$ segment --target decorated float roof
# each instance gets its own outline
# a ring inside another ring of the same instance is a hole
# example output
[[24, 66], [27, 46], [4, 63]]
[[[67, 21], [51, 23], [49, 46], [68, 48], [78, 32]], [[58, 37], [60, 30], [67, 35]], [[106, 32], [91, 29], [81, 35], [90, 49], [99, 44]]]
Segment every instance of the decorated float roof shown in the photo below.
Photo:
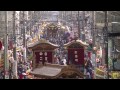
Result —
[[47, 30], [55, 30], [60, 29], [64, 31], [66, 30], [69, 31], [69, 30], [66, 26], [62, 25], [59, 21], [58, 23], [49, 23], [43, 26], [45, 28], [47, 28]]
[[38, 75], [51, 76], [55, 76], [60, 73], [62, 68], [57, 68], [46, 66], [44, 66], [40, 68], [37, 68], [32, 72], [31, 73]]
[[33, 43], [29, 45], [28, 44], [28, 48], [31, 48], [41, 44], [47, 44], [51, 46], [51, 47], [58, 48], [59, 46], [50, 42], [49, 41], [44, 39], [42, 39], [38, 40], [38, 41]]
[[70, 45], [78, 43], [79, 44], [84, 47], [88, 46], [90, 44], [86, 44], [88, 43], [81, 41], [83, 40], [74, 40], [70, 42], [69, 42], [63, 45], [66, 47], [69, 47]]
[[32, 74], [38, 77], [45, 78], [57, 78], [64, 74], [69, 76], [70, 75], [75, 74], [73, 73], [77, 73], [78, 76], [83, 77], [84, 77], [84, 74], [80, 72], [80, 71], [75, 68], [70, 66], [58, 65], [51, 65], [53, 64], [49, 65], [51, 64], [47, 65], [37, 68], [30, 72], [30, 74]]

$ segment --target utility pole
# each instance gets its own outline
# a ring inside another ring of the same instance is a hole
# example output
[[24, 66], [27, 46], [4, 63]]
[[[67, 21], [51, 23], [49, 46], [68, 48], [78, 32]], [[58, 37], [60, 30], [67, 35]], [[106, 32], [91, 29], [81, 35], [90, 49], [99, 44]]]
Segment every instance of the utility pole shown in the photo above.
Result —
[[13, 30], [14, 42], [13, 55], [14, 59], [13, 68], [12, 66], [14, 76], [17, 80], [17, 64], [16, 51], [16, 11], [13, 11]]
[[84, 29], [85, 25], [85, 11], [83, 11], [82, 20], [82, 31], [83, 33], [81, 33], [81, 40], [84, 41], [83, 38], [83, 34], [85, 31]]
[[93, 41], [93, 45], [97, 44], [95, 42], [95, 36], [96, 28], [95, 21], [96, 23], [95, 18], [96, 12], [94, 11], [90, 12], [92, 13], [92, 27], [91, 34], [93, 38], [92, 37]]
[[5, 72], [5, 77], [3, 78], [8, 79], [9, 79], [9, 61], [7, 57], [8, 57], [8, 24], [7, 15], [8, 11], [5, 11], [5, 33], [4, 42], [5, 40], [4, 45], [5, 46], [4, 53], [4, 61], [5, 59], [4, 64], [5, 70], [4, 68]]
[[13, 30], [14, 42], [13, 55], [15, 61], [16, 59], [16, 32], [15, 34], [16, 29], [15, 20], [15, 16], [16, 12], [14, 10], [13, 13]]
[[104, 11], [105, 15], [105, 22], [104, 26], [105, 24], [104, 28], [105, 38], [105, 53], [106, 51], [105, 55], [105, 59], [107, 71], [107, 79], [109, 79], [109, 67], [108, 63], [109, 65], [108, 60], [108, 11]]
[[78, 10], [78, 19], [77, 17], [78, 21], [78, 38], [81, 38], [81, 34], [80, 27], [80, 16], [79, 18], [80, 15]]
[[27, 45], [26, 40], [26, 22], [25, 15], [25, 11], [23, 11], [23, 47], [25, 51], [24, 52], [24, 61], [26, 61], [26, 49]]

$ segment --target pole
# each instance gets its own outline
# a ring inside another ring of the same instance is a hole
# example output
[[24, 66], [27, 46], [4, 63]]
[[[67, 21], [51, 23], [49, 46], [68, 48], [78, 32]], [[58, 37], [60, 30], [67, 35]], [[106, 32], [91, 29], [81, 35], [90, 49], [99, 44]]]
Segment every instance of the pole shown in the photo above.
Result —
[[78, 38], [82, 38], [79, 36], [81, 36], [80, 29], [80, 17], [79, 19], [80, 14], [79, 16], [79, 10], [78, 13]]
[[[115, 42], [114, 44], [114, 39], [112, 37], [112, 51], [114, 51], [114, 46]], [[114, 69], [114, 60], [113, 58], [112, 61], [113, 65], [112, 63], [113, 66], [113, 71]], [[113, 32], [113, 23], [112, 25], [112, 34]], [[114, 58], [114, 56], [112, 57]], [[113, 55], [114, 55], [114, 54], [113, 53]]]
[[92, 11], [92, 21], [93, 19], [92, 28], [91, 34], [93, 37], [93, 45], [97, 44], [95, 42], [95, 34], [96, 30], [95, 27], [96, 29], [95, 20], [95, 13], [96, 15], [95, 11]]
[[[85, 20], [85, 11], [83, 11], [83, 13], [82, 18], [83, 16], [82, 21], [82, 32], [84, 32]], [[81, 40], [85, 41], [83, 39], [83, 33], [81, 33]]]
[[24, 61], [26, 61], [26, 24], [25, 19], [26, 21], [25, 16], [25, 11], [23, 11], [23, 46], [25, 51], [24, 52]]
[[104, 31], [105, 35], [105, 45], [106, 43], [105, 47], [106, 45], [105, 50], [106, 53], [105, 58], [107, 71], [107, 79], [109, 79], [109, 67], [108, 63], [109, 65], [108, 60], [108, 11], [104, 11], [105, 13], [105, 28], [104, 26], [105, 33]]
[[16, 59], [16, 36], [15, 29], [16, 31], [15, 27], [16, 29], [15, 24], [15, 16], [16, 12], [14, 10], [13, 13], [13, 30], [14, 42], [13, 55], [15, 61]]
[[4, 57], [5, 63], [4, 61], [5, 70], [4, 68], [5, 72], [5, 79], [9, 79], [9, 61], [7, 57], [8, 57], [8, 27], [7, 14], [9, 12], [5, 11], [5, 33], [4, 42], [5, 40], [4, 44], [5, 48], [4, 53]]
[[13, 68], [13, 73], [16, 79], [17, 77], [17, 71], [16, 67], [17, 69], [17, 64], [16, 51], [16, 11], [13, 11], [13, 30], [14, 42], [13, 55], [15, 62], [14, 61], [13, 66], [12, 70]]

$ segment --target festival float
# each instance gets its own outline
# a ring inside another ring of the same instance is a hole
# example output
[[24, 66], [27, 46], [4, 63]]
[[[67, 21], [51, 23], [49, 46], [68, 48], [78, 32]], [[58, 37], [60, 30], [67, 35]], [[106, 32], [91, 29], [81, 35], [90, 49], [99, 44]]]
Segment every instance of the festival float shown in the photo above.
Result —
[[76, 68], [74, 65], [67, 65], [69, 66], [52, 64], [54, 63], [53, 58], [53, 53], [55, 49], [59, 47], [59, 46], [49, 42], [50, 41], [43, 39], [41, 39], [28, 46], [28, 49], [31, 49], [33, 53], [32, 63], [33, 67], [32, 72], [31, 70], [30, 75], [34, 75], [35, 78], [43, 79], [47, 79], [62, 78], [84, 78], [84, 74], [82, 73], [77, 69]]
[[85, 54], [84, 56], [86, 49], [87, 46], [88, 48], [88, 44], [87, 43], [80, 40], [74, 40], [70, 42], [69, 41], [66, 45], [65, 43], [64, 46], [67, 50], [68, 52], [68, 65], [71, 64], [72, 64], [79, 67], [79, 68], [83, 73], [84, 71], [84, 58]]

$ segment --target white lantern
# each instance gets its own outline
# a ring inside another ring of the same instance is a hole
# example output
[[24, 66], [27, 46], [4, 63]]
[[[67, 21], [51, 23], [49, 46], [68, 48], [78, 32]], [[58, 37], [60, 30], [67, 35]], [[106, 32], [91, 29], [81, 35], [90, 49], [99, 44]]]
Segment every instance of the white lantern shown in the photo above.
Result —
[[47, 56], [47, 52], [45, 52], [44, 55]]
[[41, 53], [40, 51], [39, 55], [43, 55], [42, 51]]
[[76, 62], [78, 62], [78, 59], [75, 59]]
[[77, 54], [77, 51], [74, 51], [75, 54]]
[[40, 58], [42, 58], [41, 56]]
[[45, 57], [45, 60], [49, 59], [47, 58], [49, 57]]
[[78, 58], [78, 55], [75, 55], [75, 58]]
[[40, 62], [42, 59], [43, 58], [40, 58]]

